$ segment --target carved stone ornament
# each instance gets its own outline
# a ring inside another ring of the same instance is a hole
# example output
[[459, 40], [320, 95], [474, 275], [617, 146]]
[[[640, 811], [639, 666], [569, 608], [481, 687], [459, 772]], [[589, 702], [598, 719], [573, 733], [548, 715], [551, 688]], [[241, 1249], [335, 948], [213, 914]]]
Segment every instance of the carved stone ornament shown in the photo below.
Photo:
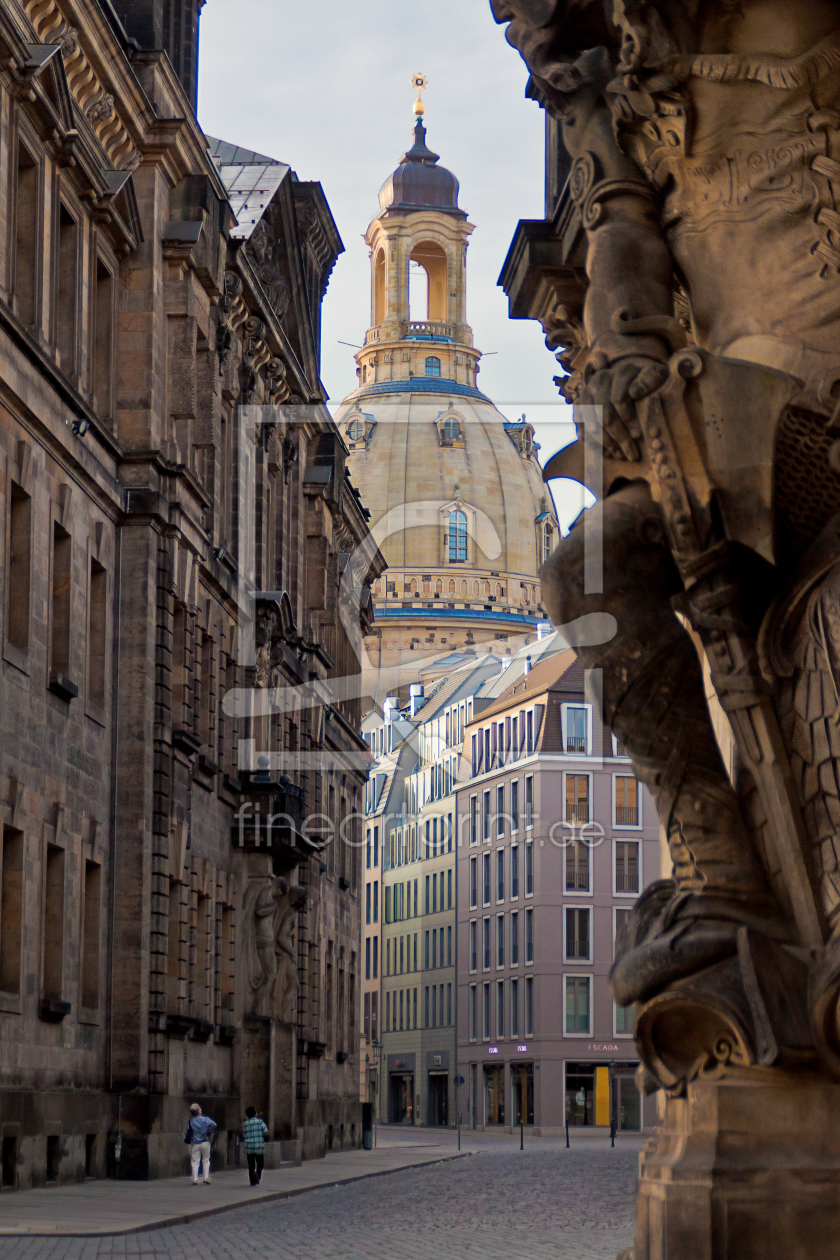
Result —
[[278, 247], [269, 225], [264, 218], [258, 222], [245, 247], [245, 251], [253, 265], [270, 305], [278, 320], [282, 322], [291, 299], [291, 290], [286, 279], [278, 269], [276, 263]]
[[87, 111], [87, 117], [91, 123], [95, 123], [108, 120], [114, 116], [115, 108], [114, 99], [112, 95], [108, 93], [103, 93], [96, 102], [89, 107]]
[[[674, 5], [666, 1], [491, 0], [492, 11], [528, 64], [537, 94], [560, 124], [572, 166], [563, 208], [585, 238], [586, 283], [581, 323], [557, 305], [553, 332], [575, 406], [579, 441], [550, 460], [544, 473], [586, 483], [598, 501], [584, 516], [603, 539], [603, 592], [591, 595], [584, 580], [584, 524], [576, 523], [542, 571], [543, 594], [557, 625], [591, 613], [611, 613], [617, 630], [611, 641], [576, 649], [585, 666], [602, 674], [604, 715], [656, 802], [670, 851], [672, 874], [643, 892], [622, 930], [610, 979], [617, 1004], [636, 1007], [635, 1034], [647, 1086], [669, 1094], [662, 1130], [642, 1159], [634, 1260], [775, 1260], [834, 1256], [840, 1227], [840, 1136], [824, 1122], [840, 1108], [840, 303], [840, 6], [833, 2]], [[709, 706], [732, 731], [734, 772], [727, 772]]]

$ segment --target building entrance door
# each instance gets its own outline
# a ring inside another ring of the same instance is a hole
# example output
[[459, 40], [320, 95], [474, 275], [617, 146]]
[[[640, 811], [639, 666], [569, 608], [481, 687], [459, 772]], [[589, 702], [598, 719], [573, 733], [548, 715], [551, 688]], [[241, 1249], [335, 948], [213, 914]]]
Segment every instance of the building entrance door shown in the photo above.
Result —
[[391, 1123], [413, 1124], [414, 1120], [414, 1074], [390, 1074], [390, 1114], [389, 1119]]
[[511, 1075], [513, 1118], [514, 1125], [534, 1125], [534, 1070], [532, 1064], [515, 1063], [511, 1065]]
[[485, 1125], [505, 1125], [504, 1072], [503, 1065], [484, 1067], [485, 1099]]
[[634, 1076], [619, 1076], [617, 1082], [619, 1089], [619, 1096], [618, 1127], [620, 1131], [629, 1131], [638, 1132], [641, 1128], [641, 1100]]
[[430, 1126], [437, 1126], [446, 1127], [448, 1123], [448, 1072], [429, 1072], [428, 1089], [427, 1122]]

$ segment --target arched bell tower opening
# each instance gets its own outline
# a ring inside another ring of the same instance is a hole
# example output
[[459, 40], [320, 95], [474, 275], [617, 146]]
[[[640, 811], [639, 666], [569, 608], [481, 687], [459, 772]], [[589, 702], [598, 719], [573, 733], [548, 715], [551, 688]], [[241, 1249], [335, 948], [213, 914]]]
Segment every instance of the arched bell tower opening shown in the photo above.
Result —
[[386, 258], [384, 248], [380, 248], [376, 254], [373, 265], [373, 291], [372, 314], [372, 325], [377, 326], [382, 323], [385, 317], [386, 305]]
[[[409, 321], [445, 322], [448, 318], [448, 286], [447, 282], [448, 262], [447, 256], [441, 245], [431, 240], [423, 240], [412, 248], [409, 258]], [[415, 302], [419, 298], [419, 309], [415, 308]], [[413, 279], [416, 274], [419, 284]]]

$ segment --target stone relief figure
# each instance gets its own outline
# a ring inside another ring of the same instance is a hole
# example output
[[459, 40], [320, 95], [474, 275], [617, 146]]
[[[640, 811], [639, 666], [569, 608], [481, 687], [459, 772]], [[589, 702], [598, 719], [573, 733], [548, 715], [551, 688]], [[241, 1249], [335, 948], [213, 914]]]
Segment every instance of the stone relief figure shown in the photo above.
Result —
[[296, 988], [296, 963], [294, 945], [294, 931], [297, 914], [306, 905], [306, 892], [302, 887], [290, 886], [285, 877], [276, 877], [262, 882], [252, 882], [246, 891], [244, 908], [248, 977], [253, 1013], [270, 1015], [281, 1022], [290, 1022], [294, 1019], [293, 1000]]
[[[611, 980], [616, 1002], [636, 1006], [636, 1036], [649, 1084], [683, 1096], [691, 1082], [727, 1071], [800, 1068], [840, 1076], [840, 660], [840, 2], [828, 0], [490, 0], [494, 16], [524, 58], [544, 107], [559, 121], [571, 164], [567, 189], [585, 238], [586, 288], [580, 313], [558, 304], [545, 329], [567, 375], [562, 390], [577, 405], [578, 443], [549, 461], [546, 476], [577, 476], [600, 499], [571, 530], [542, 571], [543, 588], [554, 622], [567, 625], [591, 613], [613, 616], [616, 634], [606, 644], [582, 633], [577, 650], [587, 667], [602, 671], [604, 716], [631, 754], [638, 774], [654, 795], [669, 844], [673, 872], [640, 898], [619, 946]], [[730, 782], [710, 721], [700, 657], [734, 733], [739, 773]], [[584, 540], [603, 537], [603, 591], [587, 586]], [[804, 1234], [788, 1247], [763, 1254], [799, 1256]], [[657, 1255], [707, 1255], [663, 1246]], [[649, 1254], [637, 1235], [637, 1260]]]
[[276, 265], [277, 245], [272, 231], [265, 219], [261, 219], [257, 224], [248, 242], [246, 250], [254, 266], [270, 305], [281, 323], [291, 299], [289, 284]]

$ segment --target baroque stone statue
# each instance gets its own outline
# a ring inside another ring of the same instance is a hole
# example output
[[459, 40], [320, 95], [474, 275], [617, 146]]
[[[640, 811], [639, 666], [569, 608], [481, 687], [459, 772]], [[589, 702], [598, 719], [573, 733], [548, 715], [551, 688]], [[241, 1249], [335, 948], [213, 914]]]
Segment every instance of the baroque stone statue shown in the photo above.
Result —
[[[661, 1134], [642, 1161], [635, 1259], [827, 1257], [836, 1254], [840, 1204], [840, 772], [840, 2], [825, 0], [490, 0], [494, 15], [525, 60], [545, 106], [559, 122], [571, 162], [568, 191], [586, 241], [586, 293], [581, 321], [562, 311], [547, 332], [569, 374], [562, 390], [577, 406], [578, 443], [550, 461], [546, 476], [575, 476], [599, 497], [559, 546], [541, 574], [549, 608], [558, 625], [594, 612], [615, 617], [611, 641], [577, 648], [587, 668], [601, 670], [605, 719], [621, 739], [658, 804], [674, 872], [642, 894], [620, 942], [611, 979], [616, 1002], [636, 1007], [635, 1033], [648, 1086], [670, 1094]], [[703, 670], [734, 734], [736, 773], [727, 773], [710, 716]], [[603, 543], [603, 581], [589, 580], [585, 551]]]

